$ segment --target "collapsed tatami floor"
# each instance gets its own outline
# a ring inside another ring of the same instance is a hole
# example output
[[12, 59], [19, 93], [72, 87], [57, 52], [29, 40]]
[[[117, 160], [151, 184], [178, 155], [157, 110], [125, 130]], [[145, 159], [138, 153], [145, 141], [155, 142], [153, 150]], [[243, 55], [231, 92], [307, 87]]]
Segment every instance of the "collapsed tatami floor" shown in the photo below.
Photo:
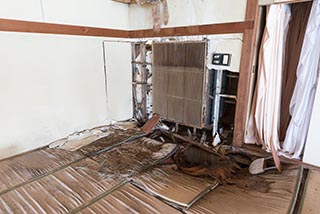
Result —
[[237, 185], [218, 185], [217, 180], [190, 176], [180, 172], [174, 164], [161, 164], [161, 162], [171, 156], [177, 150], [178, 144], [159, 142], [144, 136], [138, 128], [131, 130], [114, 130], [110, 135], [83, 147], [76, 151], [72, 151], [56, 148], [45, 148], [4, 160], [0, 162], [0, 213], [166, 213], [255, 213], [287, 213], [294, 195], [298, 176], [298, 170], [286, 171], [280, 174], [269, 174], [258, 176], [269, 184], [268, 190], [263, 193], [253, 188]]

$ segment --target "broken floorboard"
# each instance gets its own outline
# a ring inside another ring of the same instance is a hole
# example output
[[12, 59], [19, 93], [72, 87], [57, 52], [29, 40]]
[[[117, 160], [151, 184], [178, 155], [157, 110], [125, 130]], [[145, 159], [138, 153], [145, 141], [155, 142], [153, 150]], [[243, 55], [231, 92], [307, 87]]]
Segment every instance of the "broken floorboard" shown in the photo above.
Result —
[[99, 168], [98, 164], [88, 158], [79, 163], [52, 174], [8, 192], [0, 196], [0, 212], [5, 213], [68, 213], [73, 210], [76, 209], [83, 204], [89, 202], [105, 192], [111, 192], [113, 188], [115, 188], [125, 182], [125, 180], [115, 181], [102, 179], [98, 172], [89, 169]]
[[135, 134], [141, 134], [140, 130], [134, 129], [125, 131], [120, 129], [113, 129], [114, 133], [109, 136], [100, 139], [92, 143], [92, 145], [83, 147], [80, 151], [72, 152], [66, 150], [54, 148], [51, 149], [47, 147], [22, 154], [0, 161], [0, 174], [2, 175], [0, 178], [0, 195], [33, 181], [67, 167], [86, 158], [86, 156], [91, 155], [95, 152], [110, 148], [114, 145], [124, 142]]
[[176, 207], [185, 209], [189, 207], [203, 196], [213, 189], [218, 186], [218, 182], [213, 179], [207, 179], [196, 177], [191, 176], [184, 174], [174, 165], [163, 165], [148, 170], [133, 178], [133, 183], [140, 188], [153, 195], [159, 198]]
[[150, 195], [136, 187], [131, 184], [126, 184], [120, 188], [116, 191], [108, 195], [101, 199], [79, 212], [79, 213], [84, 214], [98, 214], [102, 213], [123, 214], [142, 213], [140, 214], [146, 213], [159, 214], [163, 213], [168, 214], [178, 214], [182, 212], [180, 212], [168, 205], [167, 205], [158, 199]]
[[254, 189], [249, 189], [234, 185], [226, 185], [220, 186], [213, 191], [204, 196], [201, 200], [194, 204], [190, 209], [185, 212], [188, 214], [208, 214], [231, 213], [236, 213], [257, 214], [255, 213], [266, 214], [277, 213], [279, 214], [288, 213], [294, 196], [298, 178], [298, 170], [290, 170], [282, 173], [272, 174], [270, 173], [257, 176], [269, 183], [269, 189], [265, 192], [261, 192]]
[[[41, 149], [2, 161], [0, 161], [0, 170], [3, 175], [11, 175], [1, 177], [4, 190], [0, 196], [0, 213], [74, 213], [78, 212], [89, 213], [95, 212], [100, 213], [115, 213], [109, 210], [109, 205], [113, 205], [119, 210], [129, 210], [136, 213], [150, 210], [154, 213], [180, 213], [162, 201], [166, 197], [156, 198], [161, 194], [150, 194], [134, 187], [128, 182], [132, 179], [136, 181], [143, 180], [144, 174], [157, 169], [171, 166], [154, 166], [162, 157], [169, 156], [171, 145], [154, 141], [150, 139], [135, 139], [134, 142], [124, 141], [118, 145], [120, 139], [129, 138], [124, 134], [123, 138], [116, 134], [115, 138], [109, 136], [84, 147], [82, 151], [86, 155], [82, 155], [77, 152], [71, 153], [56, 149]], [[190, 193], [195, 189], [206, 189], [207, 185], [203, 185], [203, 182], [211, 183], [207, 180], [191, 176], [192, 183], [187, 181], [188, 176], [176, 169], [175, 173], [178, 179], [170, 179], [166, 181], [165, 176], [156, 173], [154, 181], [151, 186], [160, 187], [167, 182], [166, 190], [161, 192], [162, 196], [167, 194], [177, 202], [180, 196], [190, 202], [187, 207], [196, 201], [189, 209], [184, 208], [183, 212], [190, 213], [226, 213], [226, 211], [232, 211], [249, 213], [255, 210], [259, 213], [277, 213], [273, 210], [285, 211], [293, 195], [296, 177], [295, 171], [286, 171], [282, 173], [259, 175], [265, 178], [266, 182], [271, 182], [269, 190], [264, 193], [258, 192], [257, 190], [234, 185], [222, 185], [207, 194], [202, 198], [195, 194], [191, 198], [189, 194], [183, 195], [186, 191]], [[180, 187], [175, 184], [183, 183]], [[15, 181], [15, 174], [19, 175]], [[197, 191], [201, 194], [206, 192]], [[113, 147], [116, 143], [118, 147]], [[54, 155], [55, 151], [59, 153]]]
[[45, 175], [58, 169], [65, 167], [74, 162], [84, 158], [82, 154], [78, 152], [71, 152], [59, 149], [53, 149], [46, 148], [37, 150], [30, 152], [8, 159], [6, 159], [0, 162], [0, 194], [7, 190], [34, 179], [41, 176]]
[[[105, 196], [128, 181], [129, 177], [143, 169], [147, 168], [170, 155], [175, 146], [155, 141], [151, 139], [139, 139], [135, 141], [127, 143], [100, 154], [93, 158], [85, 158], [55, 172], [37, 178], [15, 188], [9, 189], [0, 195], [0, 213], [67, 213], [72, 212], [88, 205]], [[119, 162], [119, 154], [131, 159], [127, 159], [122, 166]], [[106, 157], [108, 163], [104, 162]], [[110, 155], [104, 156], [108, 153]]]

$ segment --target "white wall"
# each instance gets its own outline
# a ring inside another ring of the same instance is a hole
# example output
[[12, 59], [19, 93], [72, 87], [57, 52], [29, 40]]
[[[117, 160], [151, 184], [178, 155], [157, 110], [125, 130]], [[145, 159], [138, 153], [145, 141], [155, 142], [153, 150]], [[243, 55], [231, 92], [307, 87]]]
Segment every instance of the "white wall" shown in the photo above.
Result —
[[[118, 120], [132, 118], [131, 77], [131, 62], [130, 47], [119, 43], [111, 44], [106, 55], [109, 87], [106, 94], [103, 53], [103, 38], [71, 36], [0, 32], [0, 137], [0, 159], [46, 145], [50, 142], [66, 136], [76, 131], [100, 125], [111, 119]], [[0, 0], [0, 18], [53, 23], [89, 26], [106, 28], [129, 29], [129, 5], [114, 2], [110, 0]], [[126, 53], [125, 57], [120, 58], [122, 52]], [[114, 53], [119, 53], [118, 58], [114, 58]], [[115, 82], [118, 90], [113, 90]], [[116, 93], [122, 96], [116, 96], [112, 93]]]
[[0, 18], [15, 19], [21, 20], [36, 21], [42, 21], [41, 0], [0, 0]]
[[320, 136], [319, 131], [320, 111], [320, 87], [318, 86], [313, 109], [312, 116], [307, 139], [306, 144], [303, 160], [303, 162], [305, 162], [320, 167], [320, 159], [319, 155], [320, 147]]
[[97, 27], [119, 29], [129, 29], [129, 9], [128, 4], [123, 4], [119, 3], [109, 0], [43, 0], [44, 16], [45, 22], [54, 23], [61, 23], [75, 25], [92, 26]]
[[[108, 48], [109, 52], [106, 56], [107, 60], [111, 59], [108, 71], [108, 82], [115, 82], [119, 88], [124, 88], [117, 93], [122, 96], [115, 96], [112, 90], [108, 91], [109, 97], [107, 101], [106, 94], [103, 55], [102, 38], [66, 36], [13, 33], [1, 33], [0, 35], [0, 103], [0, 159], [46, 145], [52, 141], [64, 137], [73, 132], [103, 124], [108, 119], [126, 119], [132, 117], [131, 91], [127, 91], [132, 85], [128, 80], [131, 76], [130, 58], [115, 59], [111, 57], [113, 52], [130, 52], [127, 46], [117, 43]], [[108, 107], [112, 109], [118, 108], [118, 113], [107, 112]], [[114, 69], [114, 65], [122, 64], [121, 69]], [[122, 77], [125, 81], [119, 81], [118, 75]]]
[[[215, 35], [211, 35], [207, 37], [209, 41], [208, 44], [208, 57], [207, 61], [210, 63], [207, 65], [209, 69], [226, 69], [230, 71], [237, 72], [241, 71], [240, 70], [241, 55], [242, 47], [242, 43], [243, 35], [239, 33], [240, 34], [227, 34]], [[213, 65], [212, 62], [213, 54], [216, 53], [226, 53], [231, 54], [231, 59], [230, 66], [221, 66]]]
[[[66, 24], [88, 26], [107, 28], [124, 29], [139, 29], [152, 28], [152, 24], [151, 11], [150, 7], [141, 7], [136, 4], [126, 4], [115, 2], [111, 0], [0, 0], [0, 18], [16, 19], [21, 20]], [[247, 0], [168, 0], [169, 11], [170, 15], [169, 23], [167, 27], [193, 25], [219, 23], [244, 21], [245, 17], [246, 6]]]
[[[168, 25], [163, 27], [183, 26], [208, 24], [219, 23], [233, 22], [244, 21], [245, 19], [246, 6], [247, 0], [167, 0], [168, 4], [170, 17]], [[131, 4], [129, 7], [129, 13], [130, 29], [141, 29], [152, 28], [152, 22], [151, 11], [150, 7], [141, 7], [136, 4]]]
[[15, 19], [19, 20], [43, 22], [76, 25], [120, 29], [129, 29], [129, 9], [128, 4], [123, 4], [108, 0], [0, 0], [0, 18]]
[[107, 85], [108, 107], [107, 105], [108, 113], [108, 118], [114, 120], [122, 120], [127, 119], [133, 115], [132, 90], [132, 82], [131, 47], [131, 43], [122, 43], [106, 42], [104, 43], [106, 55], [107, 80]]

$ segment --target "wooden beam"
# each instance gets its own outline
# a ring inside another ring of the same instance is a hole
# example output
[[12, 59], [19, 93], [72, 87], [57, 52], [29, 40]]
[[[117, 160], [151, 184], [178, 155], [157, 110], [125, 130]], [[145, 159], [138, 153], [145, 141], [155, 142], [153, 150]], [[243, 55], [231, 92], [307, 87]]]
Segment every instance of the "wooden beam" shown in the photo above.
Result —
[[129, 36], [130, 34], [130, 38], [141, 38], [160, 37], [181, 36], [202, 35], [219, 34], [242, 33], [246, 30], [249, 29], [253, 29], [254, 25], [254, 21], [247, 21], [243, 22], [238, 22], [218, 24], [202, 25], [192, 26], [180, 27], [166, 28], [162, 28], [160, 32], [158, 33], [154, 32], [152, 29], [138, 30], [130, 31]]
[[2, 31], [32, 33], [55, 34], [71, 35], [86, 36], [109, 37], [124, 38], [135, 38], [158, 37], [180, 36], [197, 35], [221, 34], [238, 33], [243, 33], [245, 30], [254, 28], [254, 21], [239, 22], [218, 24], [202, 25], [181, 27], [165, 28], [161, 29], [160, 33], [155, 33], [152, 29], [138, 30], [131, 31], [92, 27], [57, 24], [37, 22], [16, 20], [6, 19], [0, 19], [0, 31]]
[[246, 128], [247, 116], [248, 109], [250, 108], [249, 103], [250, 88], [252, 73], [254, 68], [255, 58], [255, 52], [257, 48], [257, 35], [259, 27], [258, 17], [260, 11], [258, 5], [258, 0], [248, 0], [247, 2], [246, 21], [254, 21], [254, 29], [245, 29], [243, 36], [243, 44], [241, 56], [241, 60], [239, 78], [237, 98], [237, 102], [235, 118], [235, 125], [234, 132], [233, 145], [237, 147], [241, 147], [244, 143], [244, 139]]
[[129, 38], [129, 31], [124, 30], [120, 30], [101, 28], [69, 25], [55, 24], [37, 22], [25, 21], [5, 19], [0, 19], [0, 31], [21, 32], [33, 33], [56, 34], [72, 35], [85, 36], [109, 37], [125, 38]]

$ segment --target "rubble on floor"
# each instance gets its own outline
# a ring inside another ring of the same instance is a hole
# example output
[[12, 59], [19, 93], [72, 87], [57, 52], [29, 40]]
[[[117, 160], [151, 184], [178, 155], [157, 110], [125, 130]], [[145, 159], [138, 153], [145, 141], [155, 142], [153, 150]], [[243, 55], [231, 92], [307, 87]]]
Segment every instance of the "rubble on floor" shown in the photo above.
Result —
[[100, 139], [105, 138], [112, 134], [116, 132], [118, 132], [117, 134], [122, 131], [133, 130], [138, 131], [137, 126], [137, 124], [133, 121], [125, 121], [121, 122], [115, 122], [109, 125], [102, 126], [75, 132], [67, 137], [56, 141], [49, 144], [49, 148], [59, 148], [70, 151], [75, 151]]
[[104, 179], [110, 180], [116, 180], [125, 178], [129, 178], [134, 175], [146, 169], [164, 159], [172, 155], [172, 154], [176, 149], [176, 144], [172, 144], [159, 142], [151, 139], [146, 138], [142, 138], [127, 144], [123, 144], [107, 152], [102, 153], [96, 156], [92, 157], [92, 159], [99, 164], [99, 168], [95, 169], [103, 175]]
[[235, 185], [225, 185], [218, 188], [204, 196], [202, 200], [199, 201], [186, 212], [188, 214], [197, 214], [204, 213], [208, 214], [227, 213], [241, 213], [252, 214], [261, 213], [266, 214], [277, 213], [279, 214], [288, 213], [295, 191], [295, 187], [297, 182], [298, 170], [295, 170], [286, 174], [276, 174], [258, 175], [264, 180], [270, 183], [268, 191], [263, 193], [252, 189], [245, 189]]
[[[170, 213], [234, 213], [238, 212], [247, 213], [282, 213], [290, 208], [292, 201], [295, 197], [298, 180], [298, 170], [285, 170], [281, 173], [271, 170], [260, 175], [249, 175], [248, 170], [249, 164], [257, 157], [232, 150], [225, 145], [216, 150], [211, 150], [212, 148], [196, 145], [199, 139], [193, 136], [190, 141], [190, 136], [180, 136], [176, 133], [153, 131], [148, 135], [136, 127], [124, 123], [103, 128], [110, 133], [88, 144], [86, 138], [79, 138], [79, 144], [70, 151], [62, 146], [55, 148], [46, 147], [4, 160], [0, 161], [0, 213]], [[307, 193], [305, 199], [309, 201]]]

